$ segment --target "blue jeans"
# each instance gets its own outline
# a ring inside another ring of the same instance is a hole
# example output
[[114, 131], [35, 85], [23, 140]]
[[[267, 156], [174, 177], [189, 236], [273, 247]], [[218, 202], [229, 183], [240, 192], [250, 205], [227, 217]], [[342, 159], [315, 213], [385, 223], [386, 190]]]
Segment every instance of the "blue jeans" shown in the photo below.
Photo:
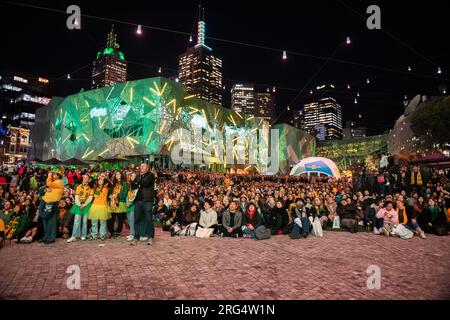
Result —
[[135, 229], [134, 227], [135, 236], [137, 239], [141, 237], [145, 237], [154, 238], [154, 228], [152, 208], [153, 208], [153, 202], [135, 201], [134, 211]]
[[42, 219], [43, 223], [44, 235], [43, 239], [47, 241], [54, 241], [56, 237], [57, 214], [58, 206], [58, 202], [48, 203], [44, 202], [46, 201], [41, 201], [40, 205], [39, 206], [39, 211], [42, 216], [42, 214], [43, 210], [44, 212], [46, 204], [50, 204], [52, 205], [51, 214], [47, 219]]
[[404, 225], [409, 229], [414, 231], [415, 230], [418, 228], [420, 228], [419, 224], [417, 223], [413, 223], [412, 221], [408, 221], [407, 224]]
[[74, 218], [72, 237], [79, 238], [81, 237], [86, 238], [87, 234], [87, 214], [85, 215], [81, 215], [77, 214]]
[[251, 238], [255, 238], [256, 237], [255, 235], [255, 231], [250, 230], [248, 227], [244, 226], [245, 227], [242, 227], [243, 234], [246, 235], [244, 234], [250, 235]]
[[106, 238], [107, 221], [106, 220], [91, 220], [91, 235], [93, 239], [96, 239], [98, 236], [98, 222], [100, 221], [100, 237], [102, 238]]
[[131, 208], [129, 212], [127, 212], [127, 218], [130, 229], [130, 235], [135, 235], [134, 229], [135, 229], [134, 209], [135, 208]]
[[307, 218], [303, 218], [301, 219], [302, 227], [301, 227], [296, 223], [294, 223], [293, 228], [291, 233], [296, 236], [303, 234], [308, 234], [310, 229], [311, 224], [309, 219]]

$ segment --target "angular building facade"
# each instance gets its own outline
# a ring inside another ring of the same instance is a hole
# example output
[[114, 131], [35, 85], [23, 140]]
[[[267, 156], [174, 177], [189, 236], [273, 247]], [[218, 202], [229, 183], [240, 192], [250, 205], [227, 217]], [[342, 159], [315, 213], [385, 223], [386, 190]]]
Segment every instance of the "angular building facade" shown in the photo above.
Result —
[[[32, 129], [32, 136], [34, 144], [32, 157], [47, 159], [53, 157], [64, 160], [74, 157], [87, 161], [99, 158], [111, 158], [120, 155], [141, 161], [148, 158], [165, 159], [161, 165], [170, 166], [176, 165], [172, 156], [175, 148], [181, 144], [194, 157], [199, 154], [207, 155], [210, 162], [208, 170], [224, 171], [228, 168], [235, 167], [251, 169], [258, 168], [246, 165], [252, 156], [259, 157], [264, 147], [267, 154], [270, 131], [269, 123], [263, 119], [245, 115], [192, 96], [180, 83], [160, 77], [121, 83], [113, 86], [81, 92], [64, 98], [54, 97], [48, 106], [38, 109], [36, 115], [36, 125]], [[250, 155], [248, 151], [251, 143], [257, 143], [259, 154]], [[180, 130], [187, 130], [189, 137], [187, 141], [179, 135]], [[237, 154], [243, 155], [246, 160], [243, 164], [237, 161]], [[232, 136], [231, 149], [225, 143]], [[236, 162], [224, 158], [229, 154]]]
[[329, 98], [323, 98], [317, 101], [309, 103], [304, 105], [304, 124], [305, 128], [308, 132], [317, 136], [318, 140], [325, 140], [342, 139], [342, 111], [341, 107], [334, 98], [327, 97]]

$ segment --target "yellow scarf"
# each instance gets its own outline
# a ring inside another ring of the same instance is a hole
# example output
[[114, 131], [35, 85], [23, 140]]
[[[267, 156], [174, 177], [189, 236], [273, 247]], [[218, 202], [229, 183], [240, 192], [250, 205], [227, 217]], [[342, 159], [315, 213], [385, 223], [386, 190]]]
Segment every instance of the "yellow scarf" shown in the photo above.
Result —
[[413, 170], [411, 177], [411, 184], [414, 185], [423, 185], [423, 183], [420, 171], [421, 170], [417, 171], [417, 179], [415, 182], [414, 175], [415, 177], [415, 173]]

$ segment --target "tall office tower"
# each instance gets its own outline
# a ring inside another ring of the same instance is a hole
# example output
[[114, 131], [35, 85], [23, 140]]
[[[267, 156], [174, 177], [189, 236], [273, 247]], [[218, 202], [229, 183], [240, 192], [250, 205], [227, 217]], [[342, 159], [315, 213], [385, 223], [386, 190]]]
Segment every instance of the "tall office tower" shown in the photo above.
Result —
[[114, 32], [114, 25], [112, 25], [111, 32], [108, 34], [106, 47], [101, 51], [97, 53], [96, 59], [93, 63], [92, 80], [92, 89], [94, 89], [114, 85], [114, 84], [126, 81], [127, 73], [127, 64], [123, 52], [119, 51], [119, 45], [117, 42], [117, 36]]
[[[317, 88], [317, 92], [316, 96], [317, 100], [304, 105], [304, 109], [305, 129], [316, 136], [318, 140], [342, 139], [342, 109], [335, 99], [329, 96], [332, 92], [328, 87], [324, 85]], [[334, 85], [330, 85], [330, 89], [334, 89]]]
[[293, 113], [293, 118], [292, 122], [294, 127], [301, 130], [305, 130], [305, 121], [304, 114], [303, 110], [295, 110]]
[[205, 29], [204, 14], [201, 8], [199, 10], [197, 43], [194, 47], [189, 47], [186, 52], [179, 56], [179, 73], [178, 77], [180, 82], [187, 87], [188, 91], [200, 98], [218, 105], [222, 105], [222, 92], [223, 88], [222, 81], [222, 59], [212, 53], [212, 49], [205, 45]]
[[253, 114], [255, 110], [255, 95], [254, 88], [253, 84], [234, 84], [231, 90], [231, 109], [245, 114]]
[[276, 103], [275, 96], [274, 92], [267, 91], [269, 92], [255, 92], [255, 96], [254, 111], [253, 116], [258, 117], [264, 118], [271, 123], [275, 114]]

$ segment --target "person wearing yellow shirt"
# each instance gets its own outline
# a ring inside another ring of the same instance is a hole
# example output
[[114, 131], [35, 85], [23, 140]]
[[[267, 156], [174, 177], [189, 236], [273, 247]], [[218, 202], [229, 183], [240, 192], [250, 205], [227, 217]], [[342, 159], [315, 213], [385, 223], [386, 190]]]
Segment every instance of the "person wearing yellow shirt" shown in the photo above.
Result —
[[56, 234], [56, 228], [57, 218], [56, 214], [58, 210], [58, 205], [63, 195], [64, 191], [64, 185], [61, 179], [62, 177], [62, 172], [56, 168], [49, 172], [46, 182], [46, 187], [45, 194], [42, 198], [41, 202], [39, 206], [39, 214], [41, 217], [43, 222], [44, 234], [43, 238], [38, 241], [38, 242], [46, 244], [50, 244], [55, 242]]
[[88, 212], [92, 204], [94, 192], [90, 185], [90, 177], [86, 173], [83, 177], [82, 184], [78, 185], [75, 192], [75, 203], [70, 210], [71, 214], [75, 215], [74, 219], [74, 223], [71, 238], [66, 241], [69, 243], [74, 241], [81, 236], [81, 240], [86, 240], [87, 234], [87, 228]]
[[106, 239], [106, 234], [107, 222], [111, 217], [111, 215], [108, 206], [108, 195], [110, 183], [104, 176], [100, 175], [97, 182], [94, 186], [93, 201], [91, 206], [88, 211], [88, 219], [91, 220], [91, 230], [90, 239], [96, 240], [99, 233], [98, 226], [100, 221], [100, 238], [102, 241]]

